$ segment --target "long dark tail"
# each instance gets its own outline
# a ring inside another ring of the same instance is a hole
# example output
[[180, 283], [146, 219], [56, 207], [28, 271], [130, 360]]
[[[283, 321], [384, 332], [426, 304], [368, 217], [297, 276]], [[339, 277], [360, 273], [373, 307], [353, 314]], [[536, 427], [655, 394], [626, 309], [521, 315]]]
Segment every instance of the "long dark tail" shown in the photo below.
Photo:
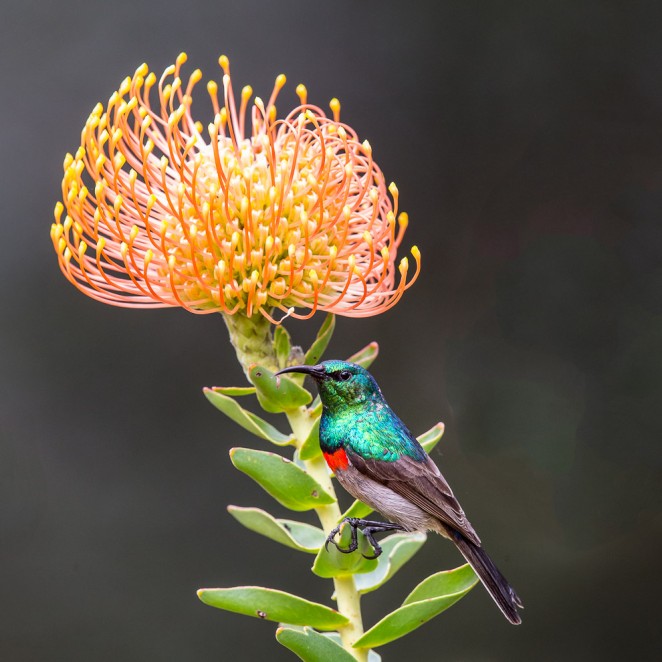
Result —
[[453, 541], [467, 561], [472, 567], [487, 590], [507, 619], [513, 624], [521, 624], [521, 619], [516, 608], [523, 608], [520, 598], [483, 549], [455, 531], [449, 531]]

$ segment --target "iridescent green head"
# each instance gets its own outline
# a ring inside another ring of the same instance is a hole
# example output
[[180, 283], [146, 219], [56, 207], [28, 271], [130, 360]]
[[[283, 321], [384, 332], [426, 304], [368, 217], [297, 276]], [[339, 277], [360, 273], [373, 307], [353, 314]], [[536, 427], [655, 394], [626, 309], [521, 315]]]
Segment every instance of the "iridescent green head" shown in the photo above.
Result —
[[356, 364], [338, 360], [329, 360], [313, 366], [294, 366], [282, 370], [275, 374], [291, 372], [303, 373], [311, 376], [316, 382], [323, 405], [330, 411], [337, 411], [364, 403], [368, 400], [382, 400], [382, 395], [378, 385], [370, 373], [364, 368]]

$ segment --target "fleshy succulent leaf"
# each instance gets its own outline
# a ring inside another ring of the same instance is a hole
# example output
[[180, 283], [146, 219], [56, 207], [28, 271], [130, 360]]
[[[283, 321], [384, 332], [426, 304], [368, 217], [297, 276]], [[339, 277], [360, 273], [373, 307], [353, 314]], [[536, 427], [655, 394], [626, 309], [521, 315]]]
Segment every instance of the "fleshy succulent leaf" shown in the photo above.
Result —
[[287, 366], [288, 364], [292, 347], [290, 335], [282, 324], [276, 326], [274, 329], [274, 347], [278, 364], [281, 369]]
[[309, 434], [299, 449], [299, 457], [303, 460], [310, 460], [319, 456], [322, 452], [320, 447], [319, 436], [320, 417], [318, 416], [310, 430]]
[[287, 627], [281, 627], [276, 630], [276, 640], [290, 650], [305, 662], [356, 662], [355, 658], [333, 639], [317, 632], [311, 628], [295, 629]]
[[301, 522], [284, 519], [276, 519], [264, 510], [251, 507], [240, 507], [229, 505], [228, 510], [237, 521], [250, 530], [256, 532], [284, 545], [303, 552], [316, 554], [324, 543], [326, 536], [320, 528]]
[[451, 606], [469, 592], [479, 581], [470, 566], [464, 565], [452, 570], [438, 573], [429, 577], [414, 589], [400, 607], [386, 616], [361, 636], [353, 645], [357, 648], [371, 648], [380, 646], [395, 640], [409, 633]]
[[327, 505], [335, 502], [335, 498], [328, 493], [304, 470], [288, 459], [273, 453], [244, 448], [233, 448], [230, 452], [231, 461], [235, 467], [252, 478], [266, 491], [280, 503], [291, 510], [300, 511], [308, 510], [323, 505]]
[[465, 564], [454, 569], [436, 573], [428, 577], [416, 586], [403, 602], [403, 606], [429, 599], [447, 595], [452, 595], [462, 592], [466, 592], [475, 586], [478, 580], [477, 576], [469, 564]]
[[[374, 554], [372, 547], [361, 531], [358, 531], [358, 550], [348, 554], [340, 552], [333, 543], [329, 543], [328, 550], [322, 545], [315, 559], [312, 569], [313, 573], [321, 577], [326, 578], [345, 576], [357, 573], [370, 572], [377, 567], [377, 559], [367, 559], [363, 556], [370, 556]], [[351, 541], [351, 528], [345, 524], [336, 539], [342, 548], [347, 548]]]
[[316, 338], [305, 355], [304, 360], [305, 365], [313, 365], [318, 363], [321, 359], [332, 337], [335, 327], [335, 317], [332, 313], [327, 315], [317, 334]]
[[334, 630], [347, 624], [348, 618], [334, 609], [279, 590], [253, 586], [243, 586], [228, 588], [200, 588], [197, 593], [200, 600], [210, 606], [266, 620], [280, 622], [284, 621], [296, 625], [307, 625], [322, 630]]
[[222, 388], [205, 388], [204, 393], [208, 400], [218, 409], [235, 422], [253, 434], [280, 446], [288, 445], [294, 443], [294, 435], [285, 435], [279, 431], [272, 425], [255, 414], [243, 408], [228, 394], [228, 390], [238, 390], [236, 389], [230, 389]]
[[213, 391], [232, 397], [240, 397], [255, 394], [257, 390], [252, 386], [232, 386], [228, 387], [212, 387]]
[[418, 436], [417, 438], [422, 447], [426, 450], [427, 453], [430, 453], [440, 440], [444, 432], [445, 427], [443, 423], [439, 422], [426, 432]]
[[340, 522], [346, 518], [355, 518], [362, 519], [374, 511], [371, 507], [357, 499], [356, 499], [348, 509], [341, 516], [338, 521]]
[[[325, 632], [323, 636], [327, 637], [335, 642], [339, 645], [342, 645], [342, 640], [340, 634], [337, 632]], [[382, 659], [380, 654], [373, 650], [368, 650], [368, 658], [367, 662], [381, 662]]]
[[379, 347], [377, 342], [371, 342], [365, 347], [348, 358], [347, 360], [352, 363], [358, 364], [367, 369], [374, 361], [378, 357]]
[[262, 366], [254, 365], [249, 370], [249, 378], [257, 390], [257, 396], [261, 406], [270, 413], [278, 413], [293, 410], [308, 404], [312, 401], [312, 395], [305, 389], [287, 376], [276, 377], [273, 372]]
[[383, 552], [378, 558], [377, 568], [368, 573], [357, 575], [355, 579], [356, 588], [362, 594], [373, 591], [385, 584], [406, 562], [412, 558], [425, 542], [427, 537], [425, 533], [398, 533], [390, 536], [381, 541]]

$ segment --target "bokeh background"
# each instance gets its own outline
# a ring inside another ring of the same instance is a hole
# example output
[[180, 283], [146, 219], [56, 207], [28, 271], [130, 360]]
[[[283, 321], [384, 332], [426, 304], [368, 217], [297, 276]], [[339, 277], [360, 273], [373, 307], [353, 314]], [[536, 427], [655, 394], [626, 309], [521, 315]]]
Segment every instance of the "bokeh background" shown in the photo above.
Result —
[[[510, 627], [481, 589], [409, 637], [381, 649], [385, 660], [658, 660], [661, 518], [660, 492], [662, 372], [662, 4], [565, 0], [526, 2], [352, 2], [115, 0], [111, 2], [5, 0], [0, 8], [1, 327], [0, 332], [0, 658], [7, 660], [289, 660], [293, 656], [274, 642], [274, 625], [207, 608], [196, 599], [197, 587], [261, 583], [327, 602], [331, 585], [308, 574], [311, 560], [241, 528], [224, 510], [229, 502], [278, 510], [256, 485], [230, 467], [228, 448], [259, 443], [212, 408], [200, 393], [205, 385], [242, 383], [221, 319], [173, 310], [142, 312], [106, 307], [82, 296], [61, 277], [48, 235], [65, 152], [75, 150], [86, 114], [144, 60], [158, 73], [185, 49], [191, 66], [218, 80], [217, 55], [229, 54], [236, 86], [249, 83], [264, 96], [280, 71], [289, 75], [279, 106], [295, 105], [295, 83], [306, 82], [313, 103], [340, 97], [344, 119], [369, 141], [387, 178], [396, 180], [411, 223], [406, 242], [420, 245], [425, 265], [420, 280], [393, 311], [372, 320], [341, 319], [329, 355], [343, 358], [373, 339], [382, 347], [374, 372], [391, 404], [418, 434], [442, 419], [448, 431], [434, 454], [491, 553], [527, 604], [522, 627]], [[436, 537], [388, 586], [364, 599], [366, 624], [373, 623], [426, 575], [461, 562], [453, 547]], [[322, 317], [289, 328], [302, 344], [310, 340]], [[204, 121], [210, 112], [202, 85], [194, 109]]]

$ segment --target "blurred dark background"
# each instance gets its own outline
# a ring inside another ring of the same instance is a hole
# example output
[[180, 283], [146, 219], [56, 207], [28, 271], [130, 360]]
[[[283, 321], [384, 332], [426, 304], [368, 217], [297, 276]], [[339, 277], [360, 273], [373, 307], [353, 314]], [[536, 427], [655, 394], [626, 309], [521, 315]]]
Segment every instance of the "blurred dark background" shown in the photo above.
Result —
[[[10, 1], [0, 7], [0, 180], [2, 225], [0, 363], [0, 657], [4, 660], [288, 660], [294, 657], [274, 642], [274, 625], [204, 607], [195, 596], [197, 587], [264, 584], [328, 602], [331, 585], [307, 573], [312, 560], [244, 530], [225, 512], [226, 504], [255, 505], [283, 514], [255, 484], [232, 468], [227, 452], [232, 445], [262, 445], [206, 403], [203, 385], [242, 383], [221, 319], [178, 311], [131, 311], [103, 306], [81, 295], [61, 277], [48, 236], [65, 153], [78, 147], [79, 133], [91, 108], [144, 60], [158, 73], [183, 49], [208, 78], [219, 79], [216, 57], [229, 54], [236, 87], [250, 82], [263, 97], [280, 71], [289, 77], [278, 108], [296, 104], [295, 84], [305, 82], [313, 103], [340, 97], [344, 120], [370, 141], [386, 177], [396, 181], [412, 222], [405, 243], [420, 245], [425, 266], [419, 281], [394, 310], [375, 319], [340, 319], [329, 356], [345, 357], [374, 338], [382, 347], [373, 371], [390, 402], [417, 434], [442, 419], [448, 431], [434, 454], [491, 553], [525, 601], [524, 625], [511, 628], [481, 589], [409, 637], [380, 649], [385, 660], [655, 660], [660, 651], [659, 600], [662, 340], [662, 4], [565, 0], [526, 2], [223, 2], [219, 0], [81, 2]], [[453, 547], [435, 536], [391, 584], [364, 599], [366, 625], [373, 624], [427, 574], [461, 563]], [[297, 340], [306, 343], [322, 319], [289, 326]], [[195, 108], [207, 122], [207, 97], [201, 85]]]

